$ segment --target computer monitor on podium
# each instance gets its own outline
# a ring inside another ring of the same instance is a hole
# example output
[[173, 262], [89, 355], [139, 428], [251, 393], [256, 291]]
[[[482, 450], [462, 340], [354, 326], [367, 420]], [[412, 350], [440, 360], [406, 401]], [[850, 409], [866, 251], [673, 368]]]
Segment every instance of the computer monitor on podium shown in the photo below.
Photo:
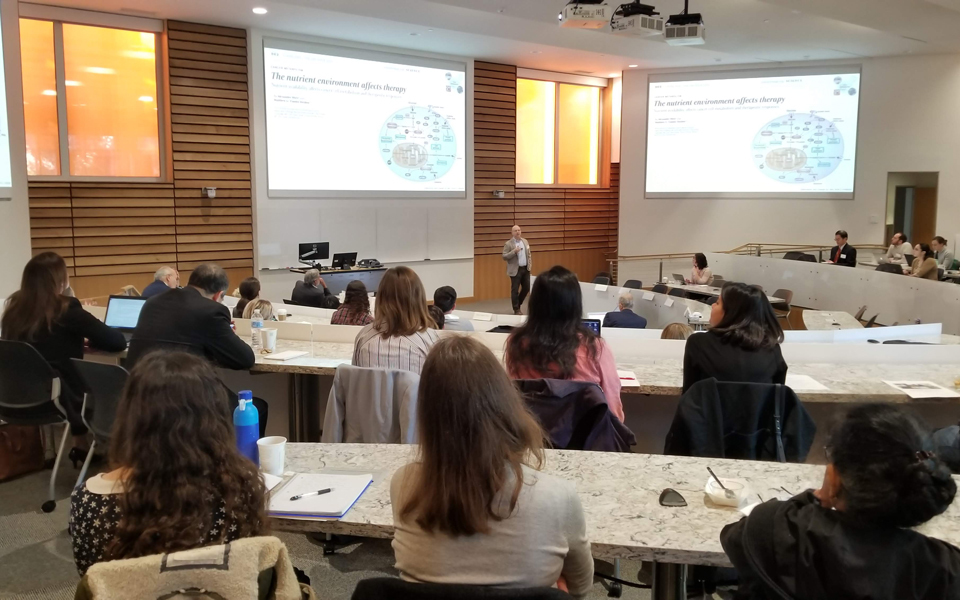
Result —
[[329, 259], [329, 242], [317, 242], [315, 243], [299, 243], [298, 256], [300, 262], [308, 264], [315, 265], [321, 260]]

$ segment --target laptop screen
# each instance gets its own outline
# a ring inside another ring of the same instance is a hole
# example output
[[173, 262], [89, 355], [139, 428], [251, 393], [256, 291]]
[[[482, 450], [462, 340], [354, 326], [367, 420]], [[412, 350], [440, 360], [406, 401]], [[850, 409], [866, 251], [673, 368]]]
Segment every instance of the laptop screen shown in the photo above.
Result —
[[128, 329], [133, 330], [137, 325], [141, 309], [146, 301], [146, 299], [138, 297], [125, 297], [111, 296], [108, 301], [105, 322], [107, 326], [120, 329]]

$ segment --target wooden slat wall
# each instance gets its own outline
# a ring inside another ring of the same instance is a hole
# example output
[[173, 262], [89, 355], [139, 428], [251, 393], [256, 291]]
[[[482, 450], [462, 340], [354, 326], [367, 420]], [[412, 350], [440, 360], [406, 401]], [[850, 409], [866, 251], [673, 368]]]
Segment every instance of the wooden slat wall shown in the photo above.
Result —
[[[33, 252], [52, 250], [64, 256], [71, 270], [72, 286], [80, 298], [116, 293], [123, 285], [132, 284], [142, 290], [160, 265], [176, 265], [184, 283], [190, 271], [202, 262], [213, 261], [228, 269], [232, 287], [253, 273], [252, 216], [246, 32], [241, 29], [168, 21], [169, 86], [173, 179], [171, 183], [142, 184], [32, 182], [29, 189]], [[217, 187], [216, 199], [201, 198], [201, 187]]]
[[[618, 245], [619, 195], [619, 164], [610, 164], [610, 185], [602, 188], [517, 188], [515, 179], [516, 147], [516, 66], [475, 62], [474, 138], [475, 174], [475, 232], [474, 236], [475, 272], [474, 296], [478, 299], [505, 297], [509, 292], [500, 254], [513, 224], [520, 224], [536, 255], [535, 270], [561, 263], [577, 272], [581, 279], [591, 279], [598, 271], [607, 270], [606, 255], [616, 253]], [[495, 198], [491, 193], [503, 189], [506, 198]]]

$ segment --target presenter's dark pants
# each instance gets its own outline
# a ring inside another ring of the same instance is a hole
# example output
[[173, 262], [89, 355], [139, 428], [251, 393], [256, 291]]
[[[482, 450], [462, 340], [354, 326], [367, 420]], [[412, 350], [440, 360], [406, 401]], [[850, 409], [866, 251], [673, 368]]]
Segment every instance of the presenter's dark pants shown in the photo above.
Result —
[[516, 275], [511, 277], [511, 298], [514, 311], [519, 311], [529, 292], [530, 286], [530, 273], [527, 266], [520, 266]]

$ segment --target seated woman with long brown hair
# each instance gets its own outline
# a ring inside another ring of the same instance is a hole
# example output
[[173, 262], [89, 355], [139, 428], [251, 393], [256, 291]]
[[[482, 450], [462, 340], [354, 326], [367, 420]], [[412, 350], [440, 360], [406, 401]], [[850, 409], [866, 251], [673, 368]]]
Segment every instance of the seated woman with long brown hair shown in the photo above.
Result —
[[113, 471], [95, 476], [74, 491], [71, 500], [70, 531], [77, 568], [82, 576], [93, 563], [185, 550], [263, 534], [267, 528], [265, 513], [265, 489], [256, 466], [237, 451], [227, 392], [213, 367], [205, 360], [189, 353], [156, 351], [142, 358], [132, 371], [118, 409], [111, 442], [110, 461]]
[[[109, 327], [83, 308], [80, 301], [63, 293], [69, 286], [67, 267], [62, 257], [52, 252], [43, 252], [33, 257], [24, 267], [20, 288], [7, 299], [0, 322], [0, 335], [2, 339], [26, 342], [33, 346], [61, 376], [61, 391], [59, 403], [65, 414], [74, 438], [74, 447], [68, 455], [76, 467], [86, 458], [86, 450], [89, 446], [86, 436], [87, 429], [81, 418], [83, 384], [69, 359], [83, 357], [84, 339], [88, 340], [92, 348], [112, 352], [120, 352], [126, 348], [126, 341], [121, 331]], [[24, 417], [30, 416], [25, 409], [19, 412]]]
[[350, 281], [345, 290], [345, 298], [343, 303], [334, 313], [331, 318], [331, 324], [338, 325], [366, 325], [372, 322], [373, 318], [370, 312], [370, 303], [368, 293], [364, 283], [359, 280]]
[[411, 371], [419, 374], [431, 348], [439, 339], [435, 323], [428, 313], [424, 289], [418, 275], [409, 267], [401, 266], [389, 269], [384, 273], [378, 289], [374, 320], [360, 331], [356, 337], [352, 365], [357, 366]]
[[593, 563], [581, 505], [573, 483], [538, 471], [545, 461], [542, 431], [493, 353], [473, 338], [458, 335], [440, 341], [429, 354], [420, 379], [417, 422], [420, 445], [418, 460], [397, 470], [390, 484], [395, 527], [394, 548], [397, 568], [405, 581], [479, 585], [509, 588], [551, 586], [563, 581], [573, 597], [585, 596], [593, 584]]

